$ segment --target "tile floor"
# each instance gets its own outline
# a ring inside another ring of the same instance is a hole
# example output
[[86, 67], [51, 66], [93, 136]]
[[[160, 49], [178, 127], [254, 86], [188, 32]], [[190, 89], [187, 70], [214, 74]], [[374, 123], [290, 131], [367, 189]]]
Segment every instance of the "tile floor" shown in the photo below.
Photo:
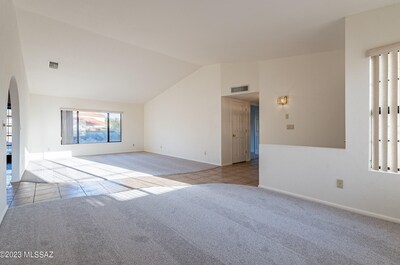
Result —
[[44, 183], [22, 182], [8, 184], [7, 189], [7, 200], [10, 208], [39, 202], [77, 197], [116, 193], [136, 189], [151, 187], [163, 186], [163, 187], [201, 184], [212, 183], [225, 183], [256, 186], [258, 185], [258, 160], [251, 160], [253, 161], [222, 167], [218, 167], [213, 169], [191, 173], [166, 176], [137, 176], [122, 178], [118, 178], [111, 180], [89, 181], [86, 180], [66, 183]]

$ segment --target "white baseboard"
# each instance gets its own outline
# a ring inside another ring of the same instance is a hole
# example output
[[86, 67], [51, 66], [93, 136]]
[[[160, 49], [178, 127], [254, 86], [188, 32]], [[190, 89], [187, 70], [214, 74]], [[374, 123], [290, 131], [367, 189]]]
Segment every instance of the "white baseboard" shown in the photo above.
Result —
[[306, 200], [315, 202], [333, 207], [345, 210], [351, 212], [367, 216], [372, 217], [379, 219], [396, 223], [400, 223], [400, 219], [395, 218], [375, 213], [363, 210], [350, 207], [318, 199], [311, 197], [306, 196], [299, 194], [294, 193], [270, 187], [261, 185], [257, 187], [267, 190], [272, 191], [291, 196]]
[[8, 209], [8, 205], [6, 205], [3, 211], [3, 212], [0, 213], [0, 224], [1, 224], [6, 213]]

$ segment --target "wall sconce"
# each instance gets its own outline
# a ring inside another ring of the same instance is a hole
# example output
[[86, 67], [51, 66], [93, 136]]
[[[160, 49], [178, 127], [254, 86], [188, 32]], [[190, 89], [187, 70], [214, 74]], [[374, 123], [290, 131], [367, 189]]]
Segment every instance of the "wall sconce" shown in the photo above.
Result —
[[282, 105], [282, 106], [288, 104], [288, 96], [281, 96], [277, 98], [277, 104]]

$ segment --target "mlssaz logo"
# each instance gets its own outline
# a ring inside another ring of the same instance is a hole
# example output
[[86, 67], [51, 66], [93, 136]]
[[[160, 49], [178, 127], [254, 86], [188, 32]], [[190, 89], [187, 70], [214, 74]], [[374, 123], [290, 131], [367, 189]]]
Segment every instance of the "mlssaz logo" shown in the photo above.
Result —
[[38, 259], [49, 258], [53, 258], [54, 256], [54, 255], [53, 251], [24, 251], [24, 258], [31, 258]]

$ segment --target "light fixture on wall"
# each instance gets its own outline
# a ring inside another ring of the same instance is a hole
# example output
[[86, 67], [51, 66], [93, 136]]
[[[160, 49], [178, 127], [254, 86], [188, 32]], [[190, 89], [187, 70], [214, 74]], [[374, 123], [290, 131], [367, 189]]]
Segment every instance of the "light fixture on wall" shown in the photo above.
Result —
[[282, 106], [288, 104], [288, 96], [281, 96], [277, 98], [277, 104], [282, 105]]

